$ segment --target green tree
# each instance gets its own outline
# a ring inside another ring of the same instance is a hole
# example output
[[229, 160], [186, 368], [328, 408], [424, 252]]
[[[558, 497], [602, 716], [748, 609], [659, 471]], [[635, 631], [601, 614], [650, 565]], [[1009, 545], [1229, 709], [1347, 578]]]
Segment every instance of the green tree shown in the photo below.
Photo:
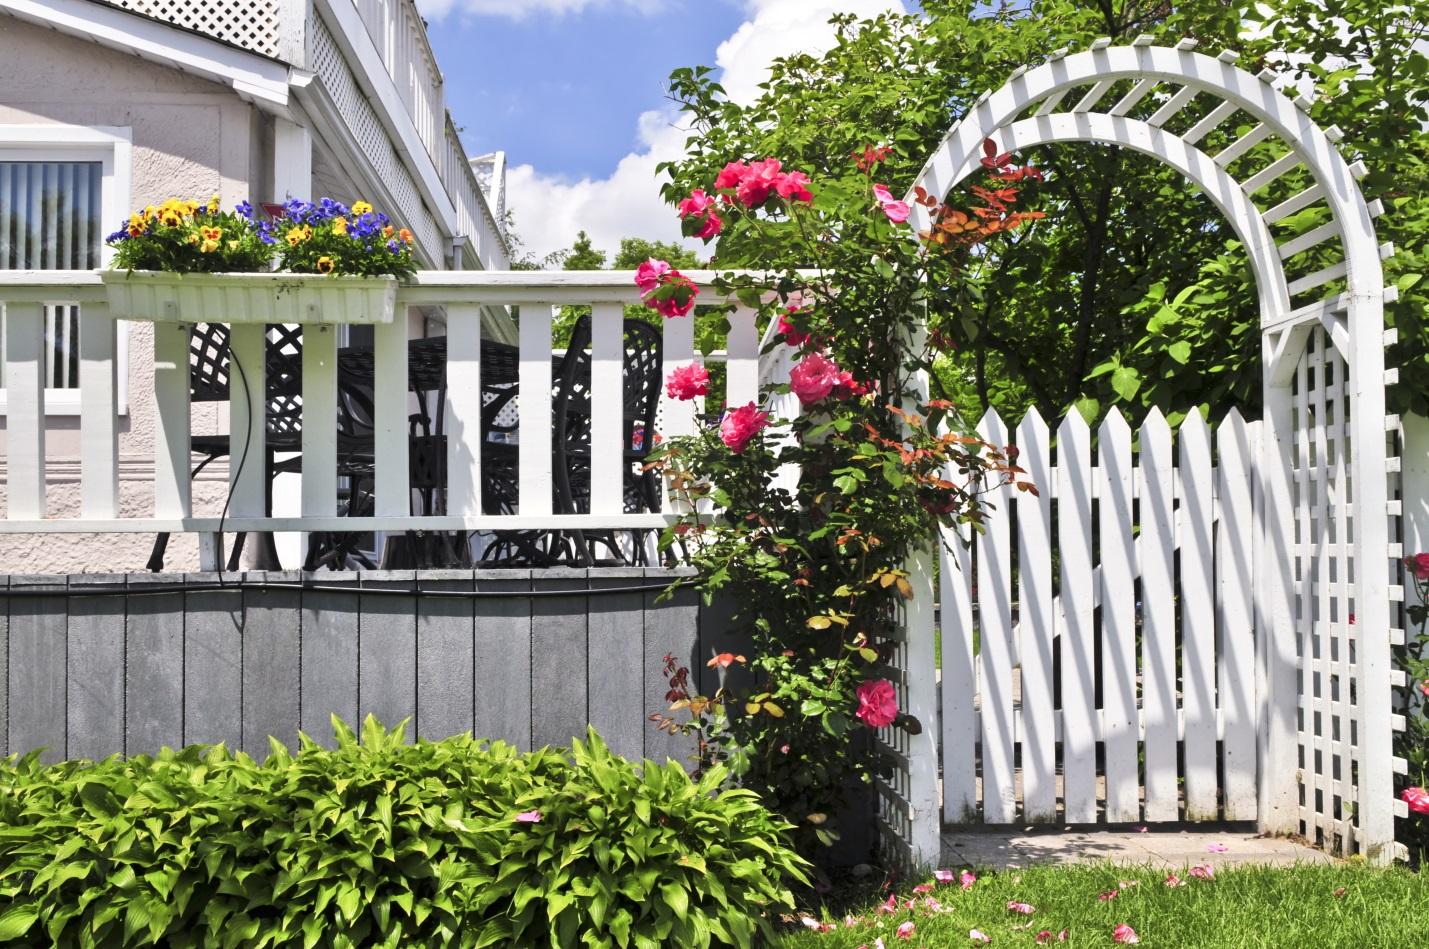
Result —
[[[1419, 405], [1429, 387], [1424, 299], [1417, 287], [1424, 230], [1424, 55], [1413, 48], [1429, 21], [1425, 0], [1360, 6], [1343, 0], [1281, 0], [1264, 5], [1197, 0], [1172, 6], [1160, 0], [1039, 0], [990, 7], [976, 0], [926, 0], [922, 16], [837, 17], [837, 43], [825, 56], [795, 55], [776, 62], [762, 96], [747, 106], [728, 101], [707, 67], [679, 70], [671, 78], [672, 90], [695, 124], [688, 156], [665, 166], [672, 179], [665, 196], [677, 201], [733, 158], [775, 156], [848, 188], [867, 188], [852, 156], [875, 144], [892, 148], [877, 178], [898, 192], [909, 186], [952, 122], [982, 93], [1000, 88], [1012, 71], [1059, 47], [1085, 48], [1099, 35], [1123, 42], [1147, 33], [1168, 44], [1189, 34], [1209, 50], [1236, 49], [1251, 73], [1265, 66], [1297, 72], [1317, 85], [1314, 119], [1342, 127], [1345, 153], [1380, 169], [1363, 182], [1372, 197], [1383, 194], [1393, 209], [1380, 226], [1403, 251], [1390, 267], [1403, 292], [1390, 317], [1400, 329], [1401, 404]], [[1026, 197], [1048, 217], [985, 253], [961, 286], [930, 296], [928, 322], [942, 345], [935, 378], [946, 394], [970, 411], [993, 406], [1014, 419], [1031, 404], [1052, 417], [1075, 403], [1091, 416], [1112, 403], [1158, 404], [1172, 416], [1196, 409], [1217, 415], [1234, 406], [1256, 413], [1260, 397], [1258, 310], [1247, 257], [1216, 208], [1172, 170], [1145, 156], [1091, 144], [1040, 148], [1022, 157], [1048, 171], [1046, 186]], [[743, 220], [726, 229], [719, 242], [720, 265], [766, 267], [815, 263], [788, 259], [808, 244], [765, 242]], [[1249, 128], [1223, 128], [1201, 144], [1213, 152]], [[1211, 106], [1195, 101], [1177, 121], [1188, 127]], [[1285, 224], [1300, 232], [1320, 223], [1304, 217]], [[1275, 185], [1287, 191], [1304, 183], [1292, 175]], [[1289, 65], [1276, 55], [1281, 48], [1301, 53]], [[1128, 79], [1107, 93], [1112, 100], [1131, 87]]]

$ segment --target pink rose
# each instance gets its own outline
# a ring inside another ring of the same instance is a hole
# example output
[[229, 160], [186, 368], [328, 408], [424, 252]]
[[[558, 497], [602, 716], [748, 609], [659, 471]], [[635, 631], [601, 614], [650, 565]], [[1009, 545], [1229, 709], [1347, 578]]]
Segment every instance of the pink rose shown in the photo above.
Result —
[[674, 270], [662, 281], [659, 290], [671, 289], [668, 294], [660, 293], [645, 302], [666, 318], [687, 316], [693, 308], [700, 290], [692, 282]]
[[799, 331], [790, 320], [789, 317], [798, 315], [801, 311], [793, 306], [789, 306], [786, 316], [782, 314], [776, 331], [784, 335], [788, 344], [796, 347], [801, 346], [811, 338], [809, 333]]
[[893, 685], [886, 679], [866, 680], [857, 687], [856, 694], [859, 704], [856, 717], [872, 728], [881, 728], [892, 724], [898, 716], [898, 706], [896, 693]]
[[1429, 580], [1429, 553], [1420, 553], [1405, 558], [1405, 563], [1418, 581]]
[[702, 189], [696, 189], [691, 192], [690, 196], [680, 202], [678, 206], [679, 215], [682, 219], [692, 216], [703, 216], [714, 204], [714, 198], [710, 196]]
[[736, 196], [739, 202], [750, 208], [756, 208], [765, 203], [783, 177], [781, 171], [782, 163], [777, 159], [770, 158], [751, 163], [736, 187]]
[[875, 183], [872, 188], [875, 198], [879, 203], [887, 218], [894, 223], [902, 223], [906, 221], [911, 212], [910, 206], [905, 202], [894, 198], [887, 186]]
[[719, 191], [734, 189], [749, 171], [749, 165], [742, 161], [731, 161], [725, 167], [717, 176], [714, 182], [714, 188]]
[[1429, 794], [1423, 787], [1409, 787], [1404, 790], [1401, 795], [1402, 800], [1406, 803], [1410, 811], [1422, 814], [1429, 814]]
[[758, 411], [754, 403], [749, 403], [726, 413], [720, 427], [721, 441], [735, 453], [741, 453], [751, 439], [768, 425], [770, 417], [767, 413]]
[[638, 288], [644, 293], [652, 291], [659, 285], [663, 276], [671, 271], [671, 266], [665, 261], [654, 258], [649, 258], [638, 267], [635, 280]]
[[819, 353], [808, 353], [790, 372], [789, 377], [791, 390], [799, 399], [801, 403], [807, 405], [820, 401], [828, 396], [839, 381], [840, 371], [834, 361]]
[[695, 230], [692, 236], [704, 240], [710, 239], [718, 235], [722, 229], [722, 220], [716, 212], [712, 211], [707, 214], [702, 226]]
[[794, 201], [811, 202], [813, 197], [812, 193], [808, 187], [810, 180], [803, 172], [793, 171], [782, 176], [778, 181], [775, 187], [778, 194], [787, 200]]
[[694, 362], [676, 368], [671, 372], [666, 385], [667, 395], [671, 398], [683, 401], [688, 401], [698, 396], [708, 395], [709, 374], [705, 367]]

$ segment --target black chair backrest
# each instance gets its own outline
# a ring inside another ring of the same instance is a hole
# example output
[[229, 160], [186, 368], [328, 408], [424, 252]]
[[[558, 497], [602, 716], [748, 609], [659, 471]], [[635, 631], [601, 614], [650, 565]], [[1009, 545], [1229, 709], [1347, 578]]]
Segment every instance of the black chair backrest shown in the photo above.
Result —
[[[267, 327], [265, 352], [265, 392], [267, 399], [266, 428], [270, 435], [298, 435], [301, 431], [301, 403], [302, 330], [300, 326], [275, 325]], [[230, 332], [227, 324], [194, 324], [190, 338], [190, 402], [228, 401], [230, 397]]]

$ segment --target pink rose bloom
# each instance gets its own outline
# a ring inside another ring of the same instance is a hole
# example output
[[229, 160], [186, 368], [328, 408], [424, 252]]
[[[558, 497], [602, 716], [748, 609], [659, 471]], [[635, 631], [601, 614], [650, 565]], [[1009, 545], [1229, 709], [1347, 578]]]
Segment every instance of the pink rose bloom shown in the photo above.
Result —
[[1420, 683], [1420, 691], [1427, 697], [1429, 697], [1429, 679], [1425, 679], [1424, 681]]
[[721, 441], [735, 453], [741, 453], [751, 439], [768, 425], [770, 416], [766, 413], [758, 411], [754, 403], [750, 403], [726, 413], [720, 427]]
[[1405, 558], [1405, 562], [1414, 575], [1416, 579], [1421, 581], [1429, 580], [1429, 553], [1421, 553]]
[[1120, 944], [1139, 944], [1139, 937], [1133, 928], [1124, 923], [1116, 926], [1113, 933], [1113, 942]]
[[681, 219], [693, 216], [701, 216], [715, 204], [714, 198], [710, 196], [702, 189], [694, 189], [689, 197], [681, 201], [678, 206], [678, 212]]
[[960, 878], [960, 888], [965, 891], [971, 889], [975, 883], [977, 878], [971, 871], [963, 871]]
[[906, 222], [911, 213], [911, 208], [906, 202], [900, 201], [893, 201], [882, 205], [883, 212], [889, 221], [900, 224]]
[[714, 189], [719, 190], [735, 189], [749, 171], [749, 165], [742, 161], [731, 161], [725, 167], [717, 176], [714, 182]]
[[911, 921], [906, 921], [897, 927], [896, 934], [899, 939], [908, 940], [913, 937], [915, 930], [915, 924]]
[[898, 714], [898, 704], [894, 687], [887, 679], [865, 680], [857, 687], [856, 694], [859, 706], [855, 716], [872, 728], [881, 728], [893, 724]]
[[1193, 867], [1189, 870], [1189, 874], [1194, 878], [1205, 879], [1214, 879], [1214, 869], [1212, 865], [1208, 864], [1204, 864]]
[[704, 223], [698, 230], [694, 232], [693, 236], [703, 240], [708, 240], [718, 235], [722, 230], [722, 220], [716, 212], [710, 211], [704, 219]]
[[789, 306], [786, 316], [782, 314], [776, 331], [784, 335], [789, 345], [797, 347], [801, 346], [811, 338], [809, 333], [799, 331], [790, 321], [789, 317], [798, 315], [800, 311], [795, 307]]
[[756, 208], [763, 204], [775, 190], [782, 177], [781, 169], [782, 163], [777, 159], [769, 158], [762, 161], [756, 161], [750, 164], [746, 173], [740, 180], [736, 188], [736, 198], [748, 208]]
[[872, 189], [875, 196], [887, 218], [894, 223], [904, 223], [911, 213], [911, 208], [906, 202], [895, 199], [889, 189], [885, 185], [875, 184]]
[[951, 870], [943, 869], [938, 869], [933, 871], [935, 880], [940, 883], [951, 883], [954, 879], [954, 875]]
[[538, 810], [533, 810], [520, 813], [515, 816], [514, 820], [519, 823], [535, 824], [541, 822], [541, 812]]
[[671, 271], [671, 266], [665, 261], [654, 258], [651, 258], [641, 264], [637, 270], [635, 281], [638, 288], [644, 293], [652, 291], [659, 285], [663, 276]]
[[708, 395], [709, 374], [704, 366], [695, 363], [691, 363], [676, 368], [671, 372], [666, 385], [667, 395], [671, 398], [683, 401], [688, 401], [698, 396]]
[[1402, 793], [1401, 798], [1407, 805], [1410, 811], [1422, 814], [1429, 814], [1429, 794], [1423, 787], [1408, 787]]
[[803, 172], [794, 171], [781, 176], [776, 185], [776, 191], [781, 197], [791, 201], [811, 202], [813, 197], [812, 193], [808, 187], [810, 180]]
[[826, 398], [833, 390], [840, 379], [840, 371], [834, 361], [819, 353], [808, 353], [790, 372], [789, 378], [791, 390], [799, 399], [802, 404], [808, 405]]

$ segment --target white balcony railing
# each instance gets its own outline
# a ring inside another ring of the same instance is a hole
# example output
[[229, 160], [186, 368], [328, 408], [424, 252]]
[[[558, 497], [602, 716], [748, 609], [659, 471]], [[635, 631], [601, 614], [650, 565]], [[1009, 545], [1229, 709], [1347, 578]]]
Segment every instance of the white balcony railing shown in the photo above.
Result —
[[[266, 511], [265, 420], [248, 406], [265, 403], [263, 324], [235, 324], [229, 328], [231, 350], [243, 369], [226, 408], [234, 457], [226, 517], [194, 514], [190, 486], [190, 330], [193, 322], [219, 323], [208, 313], [180, 313], [187, 322], [157, 323], [154, 334], [154, 497], [152, 509], [137, 516], [119, 515], [115, 371], [116, 322], [108, 314], [105, 289], [97, 271], [0, 272], [0, 302], [5, 306], [8, 415], [5, 436], [7, 506], [0, 533], [73, 532], [302, 532], [562, 530], [658, 528], [668, 523], [669, 513], [627, 513], [624, 496], [624, 362], [623, 306], [640, 302], [631, 272], [425, 272], [399, 287], [394, 321], [376, 325], [371, 349], [373, 512], [363, 516], [339, 516], [337, 464], [339, 441], [335, 423], [317, 424], [311, 417], [301, 427], [301, 516], [273, 516]], [[590, 485], [588, 510], [574, 513], [553, 509], [553, 312], [563, 304], [592, 307], [590, 373]], [[76, 511], [47, 511], [43, 345], [45, 305], [61, 303], [80, 305], [80, 395], [81, 507]], [[441, 410], [445, 447], [444, 513], [414, 512], [411, 467], [408, 308], [446, 310], [445, 385]], [[514, 341], [517, 382], [519, 505], [510, 513], [483, 513], [483, 450], [490, 433], [483, 420], [482, 339]], [[334, 420], [339, 358], [337, 320], [303, 325], [301, 384], [303, 414]], [[664, 319], [657, 432], [666, 437], [693, 432], [705, 408], [700, 403], [669, 400], [662, 386], [670, 368], [696, 360], [691, 318]], [[734, 313], [723, 355], [730, 405], [757, 400], [762, 372], [754, 312], [740, 306]], [[712, 301], [712, 272], [688, 273]], [[130, 392], [130, 402], [141, 402], [145, 394]]]

